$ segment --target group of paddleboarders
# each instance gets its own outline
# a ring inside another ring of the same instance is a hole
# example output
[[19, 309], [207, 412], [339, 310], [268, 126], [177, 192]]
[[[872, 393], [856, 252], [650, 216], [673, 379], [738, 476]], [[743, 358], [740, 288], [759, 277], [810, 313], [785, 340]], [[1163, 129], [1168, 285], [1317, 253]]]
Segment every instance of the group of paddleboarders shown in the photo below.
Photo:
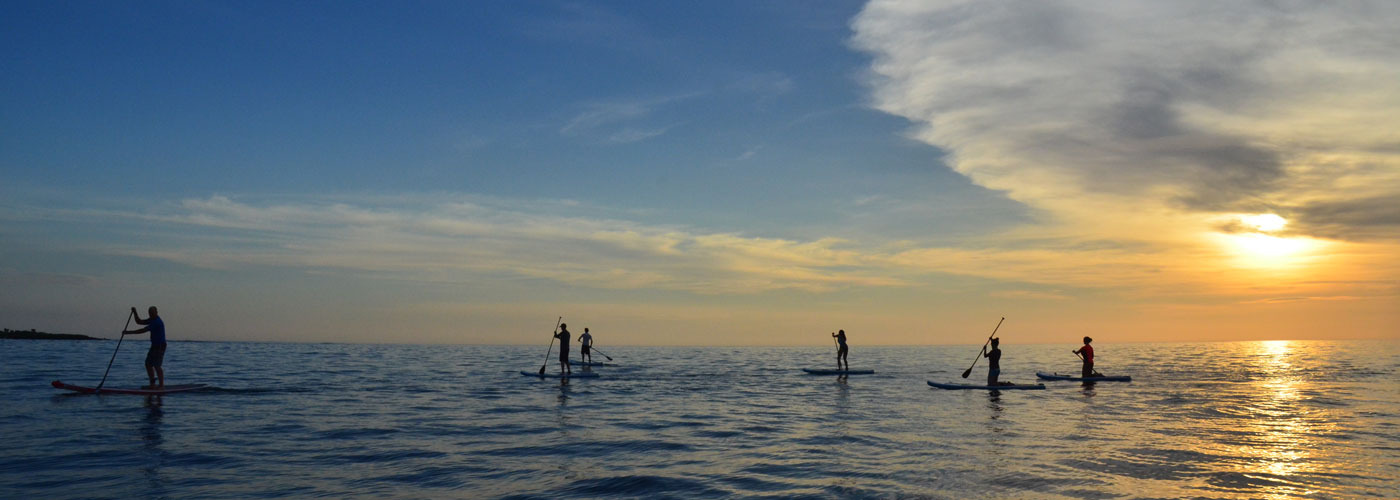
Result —
[[[560, 341], [560, 347], [559, 360], [562, 374], [571, 374], [569, 355], [571, 335], [567, 328], [567, 324], [560, 323], [558, 331], [554, 333], [554, 337]], [[585, 365], [593, 363], [592, 353], [593, 339], [588, 327], [585, 327], [583, 334], [579, 336], [580, 347], [579, 351], [580, 357], [580, 362]]]
[[[987, 386], [1006, 385], [1010, 382], [998, 382], [1000, 372], [999, 361], [1002, 353], [999, 347], [999, 338], [991, 338], [990, 343], [991, 349], [984, 351], [983, 355], [989, 362], [987, 381]], [[1083, 363], [1081, 373], [1081, 378], [1100, 377], [1104, 376], [1094, 370], [1092, 341], [1092, 337], [1084, 336], [1083, 340], [1084, 344], [1081, 348], [1071, 351], [1081, 358]]]
[[[999, 382], [1000, 367], [999, 363], [1002, 353], [999, 347], [999, 338], [995, 337], [989, 339], [990, 350], [984, 347], [982, 354], [988, 361], [987, 386], [1011, 385], [1011, 382]], [[1080, 377], [1087, 378], [1104, 376], [1094, 370], [1094, 352], [1091, 345], [1093, 338], [1086, 336], [1083, 339], [1084, 345], [1072, 352], [1081, 358], [1083, 363]], [[837, 369], [849, 371], [849, 364], [847, 357], [849, 350], [845, 330], [841, 330], [830, 334], [837, 342]]]
[[[149, 306], [146, 320], [140, 317], [135, 307], [131, 307], [131, 316], [137, 324], [145, 327], [135, 330], [124, 330], [121, 335], [133, 335], [149, 333], [151, 344], [144, 362], [151, 388], [165, 387], [163, 361], [167, 346], [165, 326], [156, 306]], [[982, 356], [988, 359], [987, 386], [1010, 384], [999, 382], [1001, 351], [999, 347], [999, 338], [993, 336], [989, 341], [990, 350], [984, 347]], [[571, 335], [565, 323], [560, 323], [553, 337], [560, 342], [559, 360], [561, 373], [572, 374], [569, 357]], [[1094, 352], [1091, 337], [1086, 336], [1082, 338], [1085, 345], [1071, 352], [1081, 358], [1083, 363], [1081, 374], [1083, 378], [1102, 377], [1094, 368]], [[849, 351], [846, 332], [842, 329], [830, 334], [837, 346], [837, 369], [849, 371], [848, 355]], [[580, 363], [587, 365], [592, 363], [593, 338], [588, 327], [579, 338]]]

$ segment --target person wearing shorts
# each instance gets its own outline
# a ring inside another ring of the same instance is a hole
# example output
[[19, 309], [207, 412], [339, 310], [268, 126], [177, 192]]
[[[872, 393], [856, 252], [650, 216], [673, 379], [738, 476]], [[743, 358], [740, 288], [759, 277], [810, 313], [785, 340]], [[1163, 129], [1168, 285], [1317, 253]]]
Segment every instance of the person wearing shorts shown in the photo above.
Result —
[[163, 387], [165, 380], [163, 369], [163, 360], [166, 350], [167, 344], [164, 324], [155, 306], [150, 306], [148, 310], [148, 318], [143, 320], [139, 316], [135, 307], [131, 307], [131, 313], [138, 325], [142, 325], [146, 327], [136, 330], [123, 331], [122, 335], [130, 335], [146, 333], [150, 334], [151, 344], [145, 359], [145, 366], [149, 381], [149, 387]]
[[591, 356], [592, 338], [588, 328], [586, 326], [584, 333], [579, 337], [580, 347], [580, 361], [583, 363], [590, 363], [592, 360]]

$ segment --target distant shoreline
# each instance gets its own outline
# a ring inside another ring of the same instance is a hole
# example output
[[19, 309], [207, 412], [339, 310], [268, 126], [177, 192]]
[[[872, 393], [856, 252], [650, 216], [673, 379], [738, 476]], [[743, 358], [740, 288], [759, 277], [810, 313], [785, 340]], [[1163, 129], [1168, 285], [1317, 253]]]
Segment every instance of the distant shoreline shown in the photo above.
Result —
[[108, 340], [77, 334], [61, 334], [41, 332], [35, 330], [23, 331], [4, 329], [0, 334], [0, 339], [37, 340]]

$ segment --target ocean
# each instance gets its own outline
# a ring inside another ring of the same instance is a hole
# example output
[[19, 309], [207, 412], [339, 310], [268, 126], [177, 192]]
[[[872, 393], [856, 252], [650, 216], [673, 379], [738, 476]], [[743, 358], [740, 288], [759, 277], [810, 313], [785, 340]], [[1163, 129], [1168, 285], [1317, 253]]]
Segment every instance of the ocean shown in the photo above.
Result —
[[[166, 356], [167, 384], [206, 383], [209, 389], [160, 397], [72, 394], [48, 386], [54, 380], [92, 387], [100, 380], [116, 341], [0, 340], [0, 498], [733, 498], [1268, 498], [1398, 498], [1400, 486], [1400, 341], [1306, 341], [1116, 344], [1104, 337], [1095, 342], [1099, 372], [1134, 377], [1130, 383], [1046, 382], [1046, 391], [948, 391], [929, 387], [925, 381], [985, 382], [985, 359], [966, 380], [960, 378], [979, 346], [871, 347], [851, 336], [850, 366], [877, 372], [845, 378], [805, 375], [800, 368], [834, 368], [834, 347], [603, 347], [616, 365], [593, 368], [600, 378], [563, 380], [521, 376], [545, 363], [545, 334], [538, 346], [379, 345], [216, 342], [173, 342]], [[1036, 370], [1078, 374], [1077, 343], [1017, 345], [1009, 334], [1003, 343], [1002, 380], [1033, 384]], [[133, 387], [144, 384], [144, 341], [123, 343], [106, 386]], [[546, 370], [559, 370], [552, 354]]]

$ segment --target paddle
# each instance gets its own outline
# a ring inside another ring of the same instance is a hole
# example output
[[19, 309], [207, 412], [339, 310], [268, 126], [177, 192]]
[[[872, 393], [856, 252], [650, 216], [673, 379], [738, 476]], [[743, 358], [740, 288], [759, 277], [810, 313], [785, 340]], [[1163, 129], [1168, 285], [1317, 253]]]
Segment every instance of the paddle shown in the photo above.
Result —
[[94, 394], [98, 394], [103, 386], [104, 384], [116, 355], [125, 336], [125, 332], [129, 327], [132, 317], [134, 317], [136, 313], [134, 307], [129, 314], [127, 319], [126, 326], [123, 327], [123, 334], [119, 336], [119, 340], [108, 366], [101, 381], [94, 391]]
[[554, 335], [557, 335], [559, 325], [562, 321], [562, 316], [560, 316], [556, 322], [556, 326], [552, 335], [551, 340], [544, 362], [538, 372], [541, 376], [544, 374], [546, 367], [549, 361], [549, 355], [552, 350], [552, 346], [555, 339]]
[[985, 351], [987, 346], [996, 333], [1005, 318], [1003, 317], [999, 321], [996, 327], [985, 343], [981, 351], [970, 367], [962, 373], [962, 378], [968, 378], [978, 359], [980, 359]]
[[590, 346], [590, 349], [593, 351], [603, 355], [609, 361], [613, 361], [613, 358], [600, 351], [595, 347]]

